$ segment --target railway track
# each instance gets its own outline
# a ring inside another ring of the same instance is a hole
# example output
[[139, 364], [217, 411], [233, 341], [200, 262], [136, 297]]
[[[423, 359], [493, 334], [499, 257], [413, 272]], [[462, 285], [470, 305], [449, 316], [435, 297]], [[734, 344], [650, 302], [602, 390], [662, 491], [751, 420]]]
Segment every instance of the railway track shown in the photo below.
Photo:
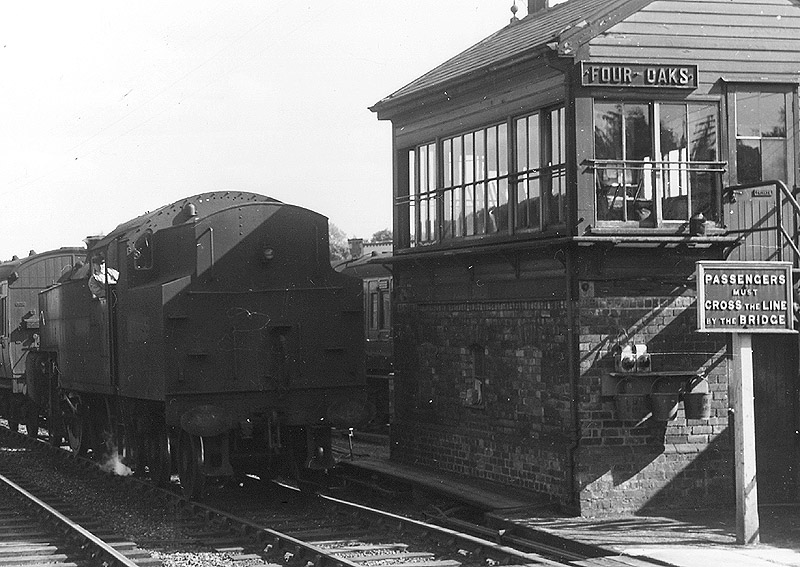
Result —
[[[287, 486], [246, 478], [237, 483], [211, 487], [204, 503], [191, 502], [181, 497], [178, 490], [160, 489], [144, 481], [127, 477], [114, 482], [137, 494], [136, 498], [153, 500], [153, 506], [165, 506], [174, 512], [167, 513], [184, 532], [182, 542], [191, 543], [192, 548], [228, 554], [234, 565], [252, 566], [271, 564], [304, 567], [468, 567], [503, 565], [549, 566], [554, 567], [633, 565], [628, 561], [618, 562], [609, 557], [599, 558], [587, 554], [573, 553], [524, 538], [445, 516], [435, 517], [430, 522], [399, 515], [330, 496], [309, 495]], [[109, 479], [98, 467], [80, 460], [70, 453], [59, 449], [57, 453], [71, 466], [80, 467], [75, 474], [80, 476], [84, 470]], [[17, 439], [49, 453], [54, 450], [49, 445], [16, 435]], [[160, 543], [138, 541], [139, 545], [151, 547]], [[192, 565], [203, 565], [193, 560]]]
[[34, 494], [22, 486], [23, 480], [11, 477], [19, 474], [0, 468], [0, 544], [0, 565], [7, 567], [30, 565], [46, 565], [56, 567], [88, 565], [98, 565], [126, 567], [138, 567], [161, 565], [158, 561], [152, 559], [150, 555], [142, 552], [131, 542], [126, 542], [103, 530], [102, 526], [83, 516], [80, 524], [55, 507], [58, 503], [60, 509], [66, 511], [67, 507], [50, 494]]

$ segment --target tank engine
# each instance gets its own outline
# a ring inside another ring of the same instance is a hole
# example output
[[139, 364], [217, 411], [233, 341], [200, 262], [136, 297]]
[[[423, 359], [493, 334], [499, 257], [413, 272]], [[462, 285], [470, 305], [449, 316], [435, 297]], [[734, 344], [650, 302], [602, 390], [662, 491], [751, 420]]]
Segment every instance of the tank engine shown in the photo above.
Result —
[[[204, 193], [166, 206], [121, 225], [107, 236], [90, 244], [86, 263], [40, 294], [40, 350], [28, 359], [29, 390], [45, 412], [63, 414], [63, 427], [52, 435], [65, 435], [73, 451], [120, 452], [136, 470], [147, 471], [157, 483], [166, 483], [175, 467], [186, 495], [197, 498], [209, 477], [231, 476], [235, 472], [272, 476], [283, 473], [309, 483], [333, 464], [330, 443], [331, 427], [353, 427], [370, 419], [370, 408], [365, 395], [361, 281], [336, 273], [329, 264], [327, 219], [317, 213], [254, 193]], [[48, 406], [46, 393], [55, 388], [60, 394], [60, 407]]]
[[10, 429], [17, 431], [20, 423], [26, 423], [29, 435], [36, 435], [38, 423], [36, 409], [27, 404], [25, 373], [25, 360], [29, 351], [38, 347], [39, 329], [38, 304], [38, 292], [56, 282], [64, 270], [68, 269], [85, 256], [86, 250], [82, 248], [63, 248], [38, 254], [32, 251], [27, 257], [20, 259], [16, 257], [7, 262], [0, 263], [0, 415], [8, 420]]

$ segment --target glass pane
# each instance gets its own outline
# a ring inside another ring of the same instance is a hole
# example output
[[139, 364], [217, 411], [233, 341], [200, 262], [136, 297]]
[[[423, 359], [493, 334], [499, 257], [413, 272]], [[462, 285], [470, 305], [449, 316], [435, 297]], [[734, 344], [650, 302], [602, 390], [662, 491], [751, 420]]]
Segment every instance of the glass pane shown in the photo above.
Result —
[[381, 293], [382, 303], [382, 321], [381, 330], [387, 330], [391, 328], [391, 297], [389, 293]]
[[443, 238], [448, 239], [454, 236], [453, 230], [454, 226], [453, 219], [453, 212], [452, 208], [453, 204], [452, 194], [452, 190], [443, 192]]
[[379, 327], [379, 294], [376, 292], [370, 292], [370, 330], [377, 330]]
[[486, 195], [486, 187], [485, 183], [481, 183], [475, 186], [476, 232], [476, 234], [487, 234], [487, 218]]
[[498, 185], [498, 204], [493, 214], [494, 220], [498, 231], [507, 232], [509, 227], [508, 217], [509, 213], [508, 200], [508, 180], [504, 178], [499, 180]]
[[475, 133], [475, 147], [474, 151], [475, 161], [475, 180], [478, 181], [485, 179], [486, 157], [485, 136], [486, 132], [485, 130], [481, 130]]
[[508, 174], [508, 141], [507, 124], [501, 124], [498, 128], [498, 139], [499, 161], [499, 173], [502, 177]]
[[452, 182], [453, 186], [462, 184], [462, 137], [453, 138], [453, 178]]
[[692, 173], [690, 177], [692, 192], [691, 190], [692, 205], [691, 210], [683, 217], [679, 220], [687, 220], [688, 217], [697, 213], [702, 213], [708, 218], [712, 219], [717, 217], [717, 196], [719, 191], [718, 185], [719, 176], [713, 173]]
[[550, 112], [550, 141], [551, 145], [550, 152], [550, 165], [561, 163], [562, 131], [563, 131], [562, 120], [563, 114], [561, 109], [557, 109]]
[[419, 161], [418, 159], [419, 167], [419, 192], [423, 193], [427, 191], [427, 181], [428, 177], [427, 164], [427, 151], [426, 147], [421, 147], [419, 150]]
[[688, 125], [690, 161], [715, 161], [717, 157], [717, 108], [715, 104], [690, 104], [688, 108]]
[[489, 178], [498, 176], [497, 136], [497, 127], [492, 127], [487, 130], [487, 146], [488, 168], [488, 174]]
[[429, 239], [434, 241], [437, 237], [438, 229], [438, 221], [437, 202], [436, 197], [432, 195], [429, 200], [429, 214], [430, 220]]
[[517, 228], [541, 228], [541, 215], [540, 211], [541, 201], [541, 191], [540, 180], [538, 178], [520, 182], [518, 186], [519, 191], [517, 201]]
[[643, 160], [649, 158], [652, 154], [652, 136], [650, 126], [649, 113], [648, 106], [644, 104], [629, 104], [625, 106], [625, 135], [626, 143], [625, 154], [625, 159], [632, 160]]
[[527, 131], [528, 143], [528, 152], [527, 169], [537, 169], [541, 166], [540, 134], [540, 119], [538, 113], [529, 117], [528, 118], [528, 127]]
[[759, 140], [740, 140], [737, 140], [737, 177], [740, 184], [762, 181], [761, 158], [761, 146]]
[[474, 168], [475, 164], [474, 155], [474, 134], [471, 133], [464, 136], [464, 183], [472, 183], [474, 180]]
[[467, 185], [464, 189], [465, 228], [465, 235], [475, 235], [475, 202], [474, 193], [475, 187], [472, 185]]
[[453, 191], [453, 215], [454, 219], [453, 237], [459, 237], [464, 235], [463, 228], [464, 224], [463, 207], [462, 188], [458, 188]]
[[760, 115], [761, 135], [764, 137], [786, 137], [786, 119], [785, 96], [783, 93], [761, 93], [759, 98], [760, 106]]
[[524, 171], [528, 169], [528, 151], [527, 147], [528, 143], [527, 130], [527, 118], [523, 118], [516, 121], [516, 147], [517, 161], [516, 163], [517, 171]]
[[616, 104], [600, 103], [596, 103], [594, 109], [595, 135], [595, 158], [601, 160], [617, 160], [622, 159], [623, 155], [622, 132], [622, 105]]
[[452, 140], [449, 139], [444, 141], [443, 146], [443, 165], [444, 169], [443, 174], [443, 187], [450, 187], [452, 182], [452, 171], [453, 163], [452, 144]]
[[515, 210], [515, 226], [518, 228], [524, 228], [528, 226], [528, 208], [526, 204], [528, 200], [527, 190], [528, 182], [526, 181], [522, 181], [516, 184], [517, 200], [517, 204]]
[[785, 140], [781, 139], [772, 139], [766, 138], [761, 140], [762, 160], [762, 180], [780, 180], [785, 181], [787, 176], [786, 165], [786, 147]]
[[736, 136], [757, 137], [761, 135], [761, 131], [759, 105], [759, 93], [737, 92], [735, 96], [736, 104]]
[[662, 167], [660, 181], [662, 215], [664, 220], [680, 220], [685, 218], [688, 210], [688, 172], [685, 167], [688, 159], [686, 105], [680, 105], [660, 104], [660, 160], [667, 163]]
[[437, 187], [436, 178], [436, 148], [435, 144], [429, 144], [428, 147], [428, 186], [427, 186], [429, 190], [433, 190]]
[[551, 180], [551, 191], [549, 211], [549, 222], [552, 224], [558, 224], [564, 222], [565, 190], [565, 177], [561, 174], [553, 176]]

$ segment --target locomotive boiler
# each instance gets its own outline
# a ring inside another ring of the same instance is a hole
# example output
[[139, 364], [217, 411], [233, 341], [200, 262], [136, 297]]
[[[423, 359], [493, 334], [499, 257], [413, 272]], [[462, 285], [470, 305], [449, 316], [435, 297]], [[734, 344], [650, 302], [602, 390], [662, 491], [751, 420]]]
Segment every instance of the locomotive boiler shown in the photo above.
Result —
[[50, 435], [65, 437], [73, 451], [120, 452], [131, 466], [162, 484], [176, 471], [187, 496], [198, 497], [209, 478], [251, 473], [263, 476], [286, 475], [311, 484], [334, 463], [331, 451], [331, 427], [354, 427], [369, 420], [371, 411], [365, 392], [361, 281], [335, 272], [330, 266], [327, 219], [317, 213], [253, 193], [203, 193], [166, 206], [125, 223], [88, 246], [87, 261], [40, 294], [40, 349], [27, 359], [29, 392], [46, 414], [63, 416]]

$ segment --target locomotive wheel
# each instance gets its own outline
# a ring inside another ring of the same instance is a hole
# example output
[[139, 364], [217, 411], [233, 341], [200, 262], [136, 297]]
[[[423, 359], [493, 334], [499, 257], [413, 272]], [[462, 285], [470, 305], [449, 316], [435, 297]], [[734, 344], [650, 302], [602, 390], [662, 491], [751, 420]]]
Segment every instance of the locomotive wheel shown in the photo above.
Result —
[[85, 455], [88, 449], [84, 433], [85, 431], [83, 417], [77, 413], [72, 413], [65, 417], [65, 425], [67, 441], [71, 451], [79, 455]]
[[206, 477], [201, 468], [203, 457], [203, 448], [202, 439], [198, 436], [194, 436], [183, 432], [181, 438], [179, 446], [179, 474], [182, 488], [185, 498], [197, 500], [202, 494], [205, 487]]
[[147, 453], [147, 459], [150, 471], [150, 475], [153, 482], [160, 487], [168, 486], [171, 478], [172, 446], [171, 440], [165, 428], [161, 429], [154, 434], [152, 438], [146, 441]]

